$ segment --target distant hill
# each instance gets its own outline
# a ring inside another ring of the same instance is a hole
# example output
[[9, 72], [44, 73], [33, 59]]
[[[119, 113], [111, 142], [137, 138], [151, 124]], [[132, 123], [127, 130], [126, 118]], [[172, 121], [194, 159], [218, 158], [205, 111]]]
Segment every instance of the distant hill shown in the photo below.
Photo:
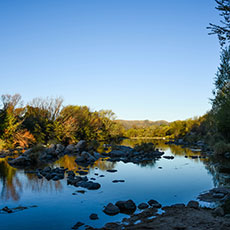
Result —
[[151, 126], [155, 125], [153, 126], [167, 125], [170, 123], [164, 120], [153, 121], [145, 120], [116, 120], [116, 122], [121, 123], [125, 128], [126, 129], [135, 128], [133, 127], [140, 128], [145, 128]]

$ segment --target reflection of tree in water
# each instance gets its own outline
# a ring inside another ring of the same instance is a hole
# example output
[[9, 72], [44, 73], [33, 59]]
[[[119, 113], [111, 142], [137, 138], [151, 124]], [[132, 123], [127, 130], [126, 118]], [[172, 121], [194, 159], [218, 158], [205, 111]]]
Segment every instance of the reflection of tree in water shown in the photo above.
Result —
[[141, 167], [145, 167], [154, 168], [155, 166], [155, 164], [157, 160], [154, 160], [150, 161], [144, 161], [140, 163], [137, 164]]
[[92, 169], [96, 167], [103, 171], [105, 170], [112, 169], [115, 167], [116, 163], [114, 162], [109, 162], [103, 159], [99, 159], [96, 161], [95, 161], [93, 165], [88, 165], [90, 166], [83, 167], [75, 162], [76, 156], [73, 156], [65, 155], [57, 161], [56, 160], [55, 165], [61, 167], [68, 168], [68, 170], [75, 170], [79, 168], [87, 168], [88, 170]]
[[207, 161], [203, 163], [205, 163], [205, 167], [213, 177], [213, 180], [214, 186], [218, 187], [219, 186], [230, 186], [230, 162], [225, 159], [221, 158], [214, 157]]
[[61, 181], [51, 181], [53, 180], [48, 181], [48, 180], [44, 178], [40, 179], [35, 175], [33, 174], [26, 174], [28, 180], [25, 184], [25, 188], [31, 189], [34, 192], [47, 192], [58, 191], [60, 192], [63, 188]]
[[5, 200], [12, 199], [16, 201], [17, 200], [19, 200], [20, 196], [21, 195], [19, 195], [22, 189], [22, 185], [17, 175], [16, 174], [16, 169], [12, 168], [14, 167], [9, 166], [5, 159], [0, 159], [0, 181], [2, 185], [1, 194], [1, 199]]
[[64, 156], [60, 158], [60, 159], [55, 162], [55, 166], [56, 165], [60, 167], [68, 168], [68, 170], [73, 170], [77, 168], [78, 166], [75, 161], [76, 157], [77, 156], [73, 156], [65, 155]]
[[95, 161], [94, 165], [91, 167], [94, 168], [96, 167], [103, 171], [110, 169], [114, 169], [116, 165], [116, 162], [110, 162], [102, 159], [98, 159], [100, 160]]
[[[61, 181], [48, 181], [44, 178], [42, 179], [38, 179], [36, 175], [32, 174], [23, 174], [18, 170], [12, 167], [7, 163], [5, 159], [0, 159], [0, 181], [2, 189], [1, 190], [1, 199], [4, 200], [12, 199], [16, 201], [20, 199], [20, 194], [23, 190], [23, 188], [29, 189], [35, 192], [45, 191], [48, 192], [54, 191], [58, 191], [62, 190], [62, 186]], [[27, 179], [26, 181], [24, 177], [22, 176], [25, 175]]]

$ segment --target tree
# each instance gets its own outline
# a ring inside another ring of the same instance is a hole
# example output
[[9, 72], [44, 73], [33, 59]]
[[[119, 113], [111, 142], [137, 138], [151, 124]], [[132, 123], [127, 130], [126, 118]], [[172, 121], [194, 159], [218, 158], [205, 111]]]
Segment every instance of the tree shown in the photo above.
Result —
[[215, 89], [213, 91], [214, 97], [215, 98], [211, 100], [212, 102], [212, 113], [215, 118], [217, 126], [218, 129], [223, 136], [228, 140], [230, 140], [230, 131], [229, 133], [230, 127], [230, 47], [225, 47], [227, 48], [222, 49], [222, 51], [220, 59], [220, 65], [217, 72], [214, 84], [215, 85]]
[[24, 110], [22, 108], [18, 108], [17, 105], [22, 105], [21, 97], [18, 93], [12, 96], [7, 94], [1, 96], [2, 107], [0, 110], [0, 138], [4, 140], [6, 149], [7, 148], [12, 148], [18, 145], [25, 147], [34, 142], [35, 140], [32, 134], [22, 127], [23, 117]]
[[230, 41], [230, 0], [215, 0], [217, 4], [217, 5], [216, 9], [219, 10], [220, 13], [219, 14], [222, 18], [222, 20], [220, 20], [221, 25], [217, 25], [210, 23], [208, 28], [211, 32], [208, 34], [216, 34], [218, 37], [221, 47], [222, 47], [227, 43]]

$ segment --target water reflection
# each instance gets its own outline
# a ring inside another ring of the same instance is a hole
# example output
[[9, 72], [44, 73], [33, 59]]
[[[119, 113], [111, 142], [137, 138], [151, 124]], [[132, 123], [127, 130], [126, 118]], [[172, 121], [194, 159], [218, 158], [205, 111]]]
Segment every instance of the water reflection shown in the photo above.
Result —
[[[48, 181], [44, 178], [39, 180], [35, 174], [26, 173], [22, 170], [16, 169], [12, 167], [8, 164], [6, 159], [0, 159], [0, 178], [1, 196], [1, 200], [5, 201], [10, 200], [18, 201], [22, 195], [23, 191], [39, 193], [42, 192], [46, 193], [49, 192], [63, 192], [66, 187], [66, 180], [54, 181]], [[199, 152], [195, 152], [188, 148], [183, 148], [177, 145], [167, 145], [164, 141], [158, 140], [153, 140], [154, 144], [161, 150], [167, 153], [166, 155], [170, 154], [179, 157], [183, 157], [187, 156], [192, 162], [198, 163], [202, 162], [207, 170], [212, 176], [214, 185], [216, 186], [223, 185], [230, 185], [230, 173], [223, 172], [223, 169], [230, 168], [230, 163], [217, 159], [199, 158], [203, 154]], [[65, 155], [60, 159], [53, 164], [52, 167], [63, 167], [76, 172], [80, 167], [82, 170], [82, 167], [76, 164], [75, 160], [76, 156], [71, 156]], [[97, 169], [104, 171], [116, 168], [118, 163], [106, 161], [105, 159], [100, 159], [92, 165], [85, 168], [89, 173]], [[132, 140], [126, 139], [120, 144], [133, 147], [138, 144], [145, 142], [152, 142], [149, 140]], [[142, 168], [158, 168], [156, 162], [158, 161], [152, 160], [154, 161], [142, 162], [138, 165]], [[195, 155], [199, 157], [195, 159], [190, 158]], [[103, 151], [102, 149], [99, 151]]]
[[4, 200], [12, 199], [16, 201], [19, 200], [20, 196], [21, 195], [19, 195], [22, 189], [22, 183], [21, 183], [19, 178], [16, 174], [16, 169], [13, 168], [9, 166], [5, 159], [0, 159], [0, 173], [1, 191], [1, 199]]

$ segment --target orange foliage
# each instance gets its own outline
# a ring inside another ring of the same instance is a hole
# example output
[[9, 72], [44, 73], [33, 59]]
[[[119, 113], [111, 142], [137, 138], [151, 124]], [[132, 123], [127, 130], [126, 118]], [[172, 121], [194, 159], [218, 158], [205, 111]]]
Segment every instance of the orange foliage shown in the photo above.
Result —
[[29, 145], [35, 143], [35, 141], [36, 141], [34, 137], [30, 132], [25, 129], [21, 130], [20, 130], [16, 132], [14, 139], [14, 146], [27, 147], [29, 147]]

